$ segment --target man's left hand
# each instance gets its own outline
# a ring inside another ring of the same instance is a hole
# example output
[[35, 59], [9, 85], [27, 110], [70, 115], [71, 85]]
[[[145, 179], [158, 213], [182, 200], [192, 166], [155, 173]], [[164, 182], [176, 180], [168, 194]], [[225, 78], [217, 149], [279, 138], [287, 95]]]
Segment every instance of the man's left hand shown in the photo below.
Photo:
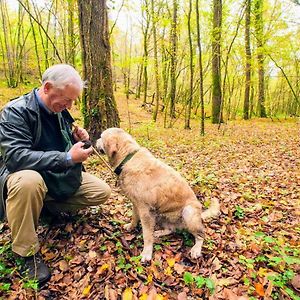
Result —
[[75, 140], [75, 141], [80, 142], [78, 141], [89, 140], [89, 135], [87, 131], [83, 128], [76, 126], [74, 130], [73, 131], [73, 136]]

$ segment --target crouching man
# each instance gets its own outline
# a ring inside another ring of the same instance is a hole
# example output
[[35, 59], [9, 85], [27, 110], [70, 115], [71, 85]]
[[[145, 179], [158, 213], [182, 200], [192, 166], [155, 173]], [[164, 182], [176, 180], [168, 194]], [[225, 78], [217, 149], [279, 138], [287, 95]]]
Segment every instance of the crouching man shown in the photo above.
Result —
[[77, 127], [72, 131], [72, 125], [74, 121], [68, 111], [74, 102], [81, 94], [84, 84], [78, 72], [71, 66], [64, 64], [58, 64], [47, 69], [43, 74], [41, 86], [22, 96], [10, 102], [3, 108], [0, 118], [0, 145], [1, 149], [0, 166], [0, 220], [6, 216], [11, 231], [12, 241], [12, 250], [16, 255], [24, 258], [23, 273], [31, 279], [35, 279], [41, 284], [45, 283], [51, 276], [48, 268], [44, 263], [39, 252], [39, 243], [36, 231], [42, 208], [45, 207], [54, 214], [61, 212], [74, 212], [79, 209], [89, 206], [96, 206], [106, 201], [111, 192], [110, 187], [102, 180], [83, 171], [82, 164], [92, 152], [92, 148], [84, 149], [82, 140], [89, 140], [89, 135], [85, 129]]

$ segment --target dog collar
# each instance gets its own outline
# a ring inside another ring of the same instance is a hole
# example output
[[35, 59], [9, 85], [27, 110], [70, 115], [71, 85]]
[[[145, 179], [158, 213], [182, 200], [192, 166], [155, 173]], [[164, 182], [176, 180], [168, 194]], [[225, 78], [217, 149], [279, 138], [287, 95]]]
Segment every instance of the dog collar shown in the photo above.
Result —
[[120, 164], [114, 169], [114, 173], [119, 176], [121, 174], [123, 167], [126, 163], [127, 162], [139, 151], [137, 150], [134, 151], [128, 154]]

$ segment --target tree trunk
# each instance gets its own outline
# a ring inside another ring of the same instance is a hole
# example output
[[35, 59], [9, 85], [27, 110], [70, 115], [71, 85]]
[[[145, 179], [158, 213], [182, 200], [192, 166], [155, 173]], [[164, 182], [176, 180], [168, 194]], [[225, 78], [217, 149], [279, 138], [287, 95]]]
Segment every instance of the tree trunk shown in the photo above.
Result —
[[78, 4], [80, 28], [84, 79], [88, 81], [88, 88], [84, 90], [82, 105], [82, 109], [84, 117], [84, 127], [89, 131], [92, 142], [100, 137], [102, 131], [110, 127], [118, 127], [120, 122], [115, 100], [113, 93], [111, 62], [111, 56], [109, 38], [108, 22], [106, 0], [78, 0]]
[[222, 97], [221, 86], [221, 35], [222, 13], [222, 0], [213, 0], [213, 21], [212, 44], [212, 123], [217, 124], [221, 121], [222, 123], [221, 108]]
[[2, 47], [4, 51], [3, 50], [3, 55], [5, 55], [5, 58], [3, 58], [6, 77], [6, 79], [8, 87], [13, 87], [13, 88], [17, 86], [17, 81], [15, 69], [15, 65], [14, 52], [13, 45], [9, 42], [11, 41], [10, 30], [11, 26], [10, 24], [6, 1], [0, 1], [1, 18], [2, 23], [3, 35], [3, 39], [4, 46]]
[[76, 51], [76, 44], [74, 28], [74, 13], [75, 5], [74, 0], [68, 0], [68, 56], [67, 61], [75, 67], [76, 63], [75, 59]]
[[190, 125], [191, 111], [192, 104], [193, 100], [193, 90], [194, 70], [193, 51], [193, 46], [191, 30], [191, 25], [192, 5], [192, 0], [189, 0], [188, 20], [188, 34], [189, 40], [190, 60], [190, 77], [189, 94], [186, 108], [185, 119], [185, 129], [191, 129]]
[[265, 82], [264, 59], [265, 59], [264, 52], [264, 44], [263, 21], [263, 0], [256, 0], [255, 3], [254, 8], [255, 22], [255, 26], [257, 45], [257, 50], [258, 72], [258, 81], [259, 79], [258, 86], [258, 116], [263, 118], [268, 116], [266, 114], [265, 103]]
[[196, 14], [197, 34], [197, 43], [199, 54], [198, 59], [199, 57], [199, 68], [200, 88], [199, 86], [200, 91], [200, 95], [201, 115], [201, 128], [200, 132], [203, 137], [205, 133], [204, 121], [205, 119], [204, 104], [204, 98], [203, 79], [203, 72], [202, 53], [201, 40], [200, 27], [200, 23], [199, 4], [199, 0], [196, 0]]
[[251, 21], [250, 17], [251, 13], [251, 0], [246, 0], [245, 25], [245, 50], [246, 56], [245, 77], [245, 86], [244, 103], [243, 116], [244, 120], [250, 119], [249, 118], [250, 99], [251, 79], [251, 55], [250, 34], [250, 25]]
[[170, 64], [171, 62], [170, 71], [170, 79], [171, 83], [170, 90], [170, 128], [172, 123], [172, 118], [175, 118], [175, 114], [176, 82], [176, 67], [177, 45], [177, 11], [178, 7], [177, 0], [173, 0], [173, 15], [171, 27], [171, 44], [170, 57], [171, 55]]
[[154, 62], [155, 82], [155, 91], [156, 89], [155, 98], [155, 108], [153, 114], [153, 119], [156, 123], [158, 113], [159, 103], [160, 94], [159, 87], [159, 79], [158, 60], [158, 53], [156, 25], [157, 23], [157, 15], [154, 8], [154, 0], [151, 0], [151, 12], [153, 23], [153, 37], [154, 57]]
[[144, 51], [143, 56], [143, 80], [144, 78], [143, 87], [143, 93], [144, 91], [143, 100], [143, 104], [145, 105], [147, 101], [148, 80], [148, 56], [149, 56], [148, 52], [149, 34], [150, 24], [150, 20], [149, 5], [148, 0], [144, 0], [143, 3], [143, 14], [145, 22], [145, 25], [143, 22], [143, 47]]

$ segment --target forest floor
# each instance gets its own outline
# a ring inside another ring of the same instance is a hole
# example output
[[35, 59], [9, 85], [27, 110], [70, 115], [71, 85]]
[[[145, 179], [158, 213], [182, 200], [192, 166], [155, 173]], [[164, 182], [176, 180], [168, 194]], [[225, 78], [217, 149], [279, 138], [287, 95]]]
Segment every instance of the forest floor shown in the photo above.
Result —
[[150, 121], [152, 116], [140, 106], [140, 101], [132, 99], [129, 105], [131, 125], [128, 121], [128, 107], [125, 100], [119, 101], [122, 128], [130, 131], [140, 144], [150, 149], [153, 154], [177, 170], [187, 179], [201, 203], [206, 207], [212, 197], [218, 198], [221, 205], [221, 215], [216, 219], [205, 223], [206, 233], [202, 258], [195, 260], [190, 259], [189, 251], [193, 243], [193, 237], [185, 231], [179, 231], [156, 241], [153, 260], [148, 264], [141, 264], [139, 255], [142, 249], [142, 236], [140, 227], [133, 233], [126, 232], [122, 226], [130, 220], [131, 203], [115, 185], [115, 179], [97, 156], [91, 157], [85, 165], [87, 169], [109, 183], [113, 191], [109, 200], [102, 207], [80, 211], [77, 216], [65, 223], [50, 226], [42, 223], [38, 228], [42, 255], [52, 271], [51, 281], [38, 291], [34, 282], [21, 278], [11, 254], [10, 232], [6, 223], [0, 224], [0, 299], [139, 299], [143, 300], [168, 299], [226, 299], [230, 300], [261, 299], [300, 299], [300, 260], [299, 233], [300, 205], [300, 150], [299, 123], [295, 120], [271, 120], [231, 121], [219, 129], [207, 122], [205, 137], [199, 136], [199, 121], [192, 120], [192, 130], [183, 130], [182, 119], [175, 123], [173, 128], [164, 129], [160, 121], [156, 126]]

